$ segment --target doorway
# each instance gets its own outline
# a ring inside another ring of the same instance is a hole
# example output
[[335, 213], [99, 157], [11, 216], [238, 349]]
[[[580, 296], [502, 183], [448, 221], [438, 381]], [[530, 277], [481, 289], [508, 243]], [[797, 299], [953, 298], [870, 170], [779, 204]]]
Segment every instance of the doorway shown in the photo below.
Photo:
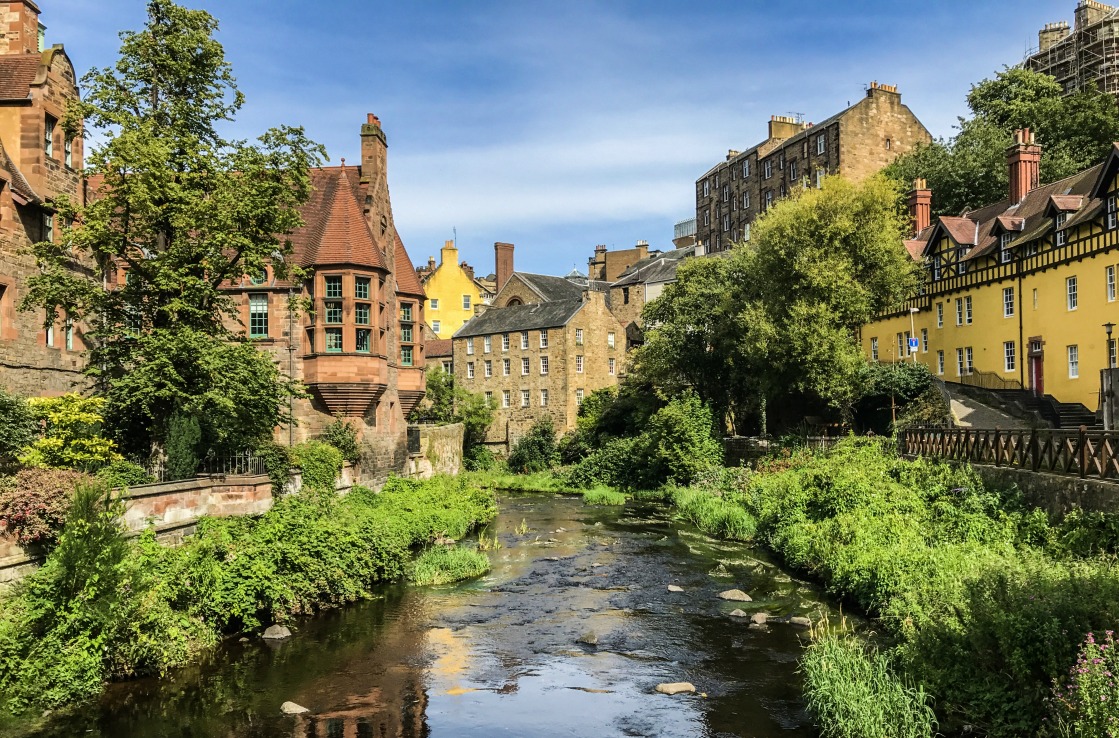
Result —
[[1044, 375], [1043, 352], [1044, 341], [1039, 337], [1033, 337], [1029, 339], [1029, 389], [1035, 396], [1040, 397], [1044, 395]]

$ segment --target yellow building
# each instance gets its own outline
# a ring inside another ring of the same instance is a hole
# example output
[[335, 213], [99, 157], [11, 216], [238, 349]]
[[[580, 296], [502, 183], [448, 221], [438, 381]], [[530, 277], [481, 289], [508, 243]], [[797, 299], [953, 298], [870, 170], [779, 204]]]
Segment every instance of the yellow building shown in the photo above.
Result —
[[[1095, 412], [1099, 405], [1102, 368], [1116, 366], [1116, 334], [1109, 340], [1105, 324], [1119, 323], [1116, 281], [1119, 268], [1119, 143], [1105, 162], [1055, 183], [1038, 186], [1038, 173], [1041, 151], [1028, 130], [1018, 131], [1008, 154], [1010, 190], [1008, 199], [958, 216], [929, 220], [930, 193], [919, 180], [909, 198], [918, 236], [904, 244], [913, 258], [923, 264], [925, 277], [921, 294], [893, 314], [885, 315], [863, 327], [860, 338], [866, 355], [876, 361], [917, 360], [945, 381], [1003, 390], [1025, 389], [1038, 396], [1050, 395], [1059, 403], [1080, 404]], [[917, 352], [909, 354], [908, 339], [917, 338]]]
[[440, 339], [449, 339], [467, 321], [474, 316], [476, 304], [487, 300], [493, 296], [475, 279], [473, 267], [458, 261], [458, 250], [454, 241], [446, 241], [441, 250], [440, 263], [436, 265], [434, 257], [430, 257], [426, 266], [417, 270], [427, 297], [426, 315], [432, 332]]

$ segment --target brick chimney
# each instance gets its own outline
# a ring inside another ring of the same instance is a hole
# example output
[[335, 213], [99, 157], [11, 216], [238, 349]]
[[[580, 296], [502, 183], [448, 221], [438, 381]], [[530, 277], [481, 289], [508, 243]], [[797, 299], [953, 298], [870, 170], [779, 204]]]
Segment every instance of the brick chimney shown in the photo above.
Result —
[[395, 249], [391, 207], [387, 179], [387, 140], [378, 118], [370, 112], [367, 118], [367, 122], [361, 126], [361, 183], [365, 186], [366, 198], [364, 209], [375, 243], [385, 256], [390, 271], [395, 271]]
[[1014, 143], [1008, 148], [1007, 153], [1009, 172], [1009, 195], [1012, 203], [1020, 203], [1028, 193], [1039, 185], [1039, 168], [1041, 156], [1041, 147], [1034, 142], [1034, 137], [1029, 128], [1014, 131]]
[[496, 290], [500, 292], [514, 271], [514, 244], [499, 242], [495, 242], [494, 246], [495, 252], [495, 262]]
[[40, 11], [36, 4], [30, 0], [10, 0], [0, 3], [0, 9], [6, 8], [7, 12], [0, 11], [0, 55], [13, 54], [35, 54], [41, 52], [39, 15]]
[[925, 179], [919, 178], [914, 181], [913, 188], [908, 195], [908, 203], [910, 216], [913, 223], [914, 235], [919, 234], [931, 224], [931, 210], [932, 192], [928, 187]]

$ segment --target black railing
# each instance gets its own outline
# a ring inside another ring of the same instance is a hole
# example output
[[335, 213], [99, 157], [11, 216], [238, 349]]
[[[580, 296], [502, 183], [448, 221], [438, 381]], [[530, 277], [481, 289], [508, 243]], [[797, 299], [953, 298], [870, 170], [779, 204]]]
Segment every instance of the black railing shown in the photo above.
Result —
[[243, 452], [236, 454], [208, 457], [199, 462], [194, 474], [185, 477], [180, 474], [172, 474], [168, 469], [165, 462], [161, 460], [152, 463], [147, 466], [148, 473], [158, 482], [169, 482], [197, 476], [250, 476], [267, 474], [268, 472], [264, 459], [251, 452]]

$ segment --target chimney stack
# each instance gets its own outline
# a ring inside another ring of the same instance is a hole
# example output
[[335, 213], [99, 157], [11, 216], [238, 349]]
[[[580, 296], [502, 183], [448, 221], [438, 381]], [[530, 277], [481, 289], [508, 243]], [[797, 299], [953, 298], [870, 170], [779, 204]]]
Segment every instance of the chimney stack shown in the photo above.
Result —
[[909, 192], [908, 201], [910, 216], [914, 226], [914, 235], [918, 235], [931, 224], [931, 210], [932, 192], [928, 188], [926, 180], [918, 177], [913, 184], [913, 189]]
[[1035, 143], [1033, 135], [1029, 128], [1015, 130], [1014, 135], [1014, 142], [1007, 150], [1010, 183], [1009, 190], [1010, 199], [1012, 203], [1020, 203], [1028, 193], [1039, 185], [1039, 168], [1041, 156], [1041, 147]]
[[10, 0], [1, 4], [7, 7], [7, 12], [0, 15], [0, 55], [19, 54], [36, 54], [42, 51], [41, 33], [46, 30], [39, 22], [40, 11], [36, 4], [30, 0]]
[[494, 246], [495, 252], [495, 265], [496, 289], [499, 293], [514, 271], [514, 244], [499, 242], [495, 242]]

